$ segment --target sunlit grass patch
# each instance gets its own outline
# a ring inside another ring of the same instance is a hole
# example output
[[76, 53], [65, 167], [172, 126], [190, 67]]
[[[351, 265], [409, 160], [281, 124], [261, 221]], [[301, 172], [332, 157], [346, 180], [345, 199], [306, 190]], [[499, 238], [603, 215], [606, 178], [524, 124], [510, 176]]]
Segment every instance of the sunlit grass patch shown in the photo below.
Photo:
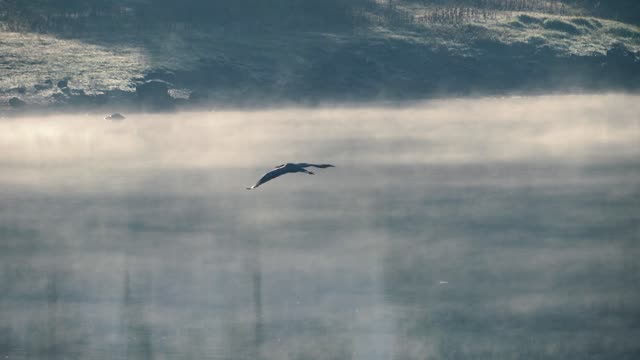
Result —
[[[82, 89], [90, 92], [94, 90], [132, 90], [131, 79], [142, 74], [148, 65], [145, 55], [140, 49], [130, 46], [107, 47], [76, 40], [61, 39], [53, 36], [31, 33], [0, 32], [0, 90], [22, 88], [26, 91], [23, 97], [28, 99], [33, 97], [42, 98], [41, 92], [57, 92], [56, 82], [63, 79], [69, 79], [68, 84], [70, 88]], [[37, 86], [48, 80], [52, 86], [41, 88]]]
[[[638, 41], [640, 30], [635, 26], [609, 20], [591, 18], [570, 11], [565, 15], [528, 11], [493, 11], [488, 16], [480, 15], [476, 12], [462, 11], [452, 13], [461, 15], [450, 21], [439, 20], [432, 15], [434, 8], [428, 5], [414, 5], [408, 6], [396, 6], [397, 11], [403, 11], [413, 15], [414, 28], [423, 38], [425, 42], [441, 44], [450, 43], [456, 44], [447, 48], [470, 49], [478, 39], [484, 39], [501, 42], [507, 45], [519, 43], [534, 43], [547, 46], [562, 54], [587, 55], [598, 53], [604, 54], [611, 45], [618, 42], [624, 43], [626, 47], [635, 51], [640, 49]], [[391, 31], [402, 32], [403, 28], [395, 26]], [[444, 10], [444, 16], [450, 13]]]
[[523, 42], [549, 46], [561, 52], [578, 55], [589, 55], [595, 52], [604, 54], [614, 43], [619, 42], [624, 43], [626, 47], [635, 51], [640, 49], [639, 35], [640, 31], [637, 27], [610, 20], [599, 20], [591, 18], [568, 16], [562, 16], [534, 13], [516, 15], [514, 21], [513, 16], [506, 15], [491, 22], [484, 23], [494, 38], [507, 44]]

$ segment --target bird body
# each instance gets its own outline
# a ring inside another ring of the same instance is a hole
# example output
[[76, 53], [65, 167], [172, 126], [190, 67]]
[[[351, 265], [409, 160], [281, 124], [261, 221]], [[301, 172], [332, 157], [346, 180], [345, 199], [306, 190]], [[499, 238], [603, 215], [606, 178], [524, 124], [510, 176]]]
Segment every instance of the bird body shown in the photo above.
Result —
[[282, 175], [289, 173], [296, 173], [300, 172], [305, 173], [310, 175], [314, 175], [314, 173], [305, 169], [308, 167], [325, 168], [336, 166], [329, 164], [321, 164], [299, 163], [286, 163], [275, 167], [275, 169], [268, 172], [261, 177], [256, 184], [245, 189], [251, 190], [256, 188], [264, 183]]

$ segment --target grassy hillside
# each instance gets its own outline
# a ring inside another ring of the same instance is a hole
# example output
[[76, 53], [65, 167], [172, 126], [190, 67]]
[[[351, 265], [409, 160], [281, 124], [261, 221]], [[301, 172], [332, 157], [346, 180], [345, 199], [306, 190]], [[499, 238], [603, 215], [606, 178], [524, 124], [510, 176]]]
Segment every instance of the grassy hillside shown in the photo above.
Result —
[[[8, 110], [12, 97], [36, 106], [126, 107], [169, 108], [174, 106], [207, 104], [230, 105], [266, 104], [276, 102], [303, 102], [396, 99], [414, 99], [434, 96], [588, 90], [635, 90], [640, 82], [640, 28], [634, 24], [593, 16], [594, 8], [577, 1], [503, 0], [352, 2], [278, 0], [266, 8], [250, 6], [253, 0], [243, 0], [242, 7], [223, 1], [205, 2], [191, 0], [191, 6], [177, 12], [174, 1], [164, 0], [151, 11], [150, 2], [129, 0], [78, 1], [56, 12], [52, 7], [56, 2], [41, 0], [19, 10], [14, 0], [3, 0], [3, 30], [0, 39], [0, 105]], [[150, 91], [142, 85], [149, 80], [159, 80]], [[13, 100], [13, 109], [23, 104]], [[189, 17], [197, 9], [202, 15]]]

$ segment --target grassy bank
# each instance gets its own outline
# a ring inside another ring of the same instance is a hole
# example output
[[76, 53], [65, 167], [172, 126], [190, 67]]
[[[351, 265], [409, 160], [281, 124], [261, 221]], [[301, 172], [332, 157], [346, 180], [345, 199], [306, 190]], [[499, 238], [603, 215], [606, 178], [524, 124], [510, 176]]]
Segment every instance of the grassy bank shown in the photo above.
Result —
[[[566, 6], [548, 9], [532, 6], [541, 3], [535, 1], [507, 4], [530, 4], [527, 11], [499, 10], [495, 0], [493, 8], [450, 7], [412, 2], [379, 5], [358, 13], [357, 23], [333, 28], [327, 25], [289, 28], [272, 25], [250, 26], [172, 22], [162, 26], [155, 24], [137, 26], [129, 20], [120, 24], [123, 28], [107, 31], [99, 24], [84, 32], [12, 32], [6, 24], [0, 40], [0, 107], [5, 109], [29, 106], [42, 107], [113, 107], [117, 105], [156, 107], [156, 102], [142, 103], [136, 87], [148, 80], [161, 80], [169, 96], [158, 99], [170, 103], [168, 107], [210, 104], [239, 106], [265, 103], [415, 99], [434, 96], [518, 93], [545, 91], [635, 90], [640, 82], [640, 28], [631, 24], [586, 15], [584, 10]], [[25, 103], [17, 103], [9, 104], [13, 97]]]

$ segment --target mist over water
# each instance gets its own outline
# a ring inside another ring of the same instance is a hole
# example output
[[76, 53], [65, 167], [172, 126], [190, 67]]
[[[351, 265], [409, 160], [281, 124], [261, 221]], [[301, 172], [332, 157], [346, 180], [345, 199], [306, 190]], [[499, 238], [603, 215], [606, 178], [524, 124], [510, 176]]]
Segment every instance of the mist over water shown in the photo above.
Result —
[[[63, 115], [0, 120], [0, 357], [14, 359], [499, 359], [634, 358], [640, 355], [640, 262], [640, 97], [629, 95], [583, 95], [431, 101], [403, 106], [337, 107], [161, 114], [128, 114], [123, 122], [110, 122], [97, 115]], [[317, 169], [315, 176], [290, 173], [251, 191], [244, 190], [271, 168], [288, 161], [334, 163], [337, 168]]]

